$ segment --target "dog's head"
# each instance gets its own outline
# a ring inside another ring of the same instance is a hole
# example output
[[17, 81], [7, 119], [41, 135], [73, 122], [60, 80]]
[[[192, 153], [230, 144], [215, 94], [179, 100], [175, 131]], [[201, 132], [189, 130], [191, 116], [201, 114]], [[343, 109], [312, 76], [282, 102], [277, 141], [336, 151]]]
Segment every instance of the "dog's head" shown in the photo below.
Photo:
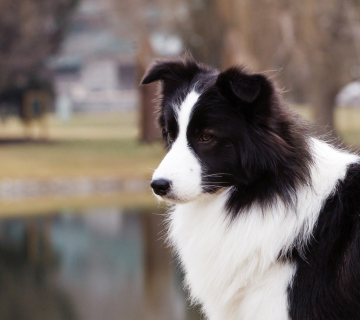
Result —
[[[271, 173], [278, 172], [280, 164], [284, 162], [286, 157], [295, 156], [294, 134], [286, 111], [282, 110], [276, 91], [271, 81], [262, 74], [251, 74], [238, 66], [221, 72], [195, 62], [192, 58], [187, 57], [176, 61], [160, 61], [153, 65], [142, 80], [142, 85], [157, 81], [161, 81], [160, 110], [159, 122], [163, 136], [168, 148], [168, 153], [154, 173], [151, 185], [158, 198], [175, 203], [185, 203], [193, 200], [205, 193], [215, 193], [224, 188], [232, 187], [234, 193], [243, 192], [242, 197], [254, 198], [257, 191], [267, 187], [263, 183], [254, 188], [253, 183], [263, 177], [269, 184], [274, 177]], [[253, 192], [248, 194], [253, 187]]]

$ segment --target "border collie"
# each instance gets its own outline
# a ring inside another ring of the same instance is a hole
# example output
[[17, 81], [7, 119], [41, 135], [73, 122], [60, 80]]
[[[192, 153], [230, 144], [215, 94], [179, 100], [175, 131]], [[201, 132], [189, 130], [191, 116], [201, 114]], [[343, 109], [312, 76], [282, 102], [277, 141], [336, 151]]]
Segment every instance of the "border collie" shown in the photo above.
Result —
[[221, 72], [196, 62], [190, 56], [178, 60], [159, 61], [152, 66], [142, 80], [142, 84], [161, 81], [160, 109], [159, 123], [169, 151], [154, 173], [151, 186], [157, 198], [173, 204], [169, 214], [169, 238], [185, 271], [185, 282], [194, 303], [199, 303], [209, 320], [341, 320], [360, 319], [360, 165], [358, 156], [335, 148], [311, 135], [304, 124], [281, 100], [279, 91], [268, 77], [260, 73], [252, 74], [237, 66]]

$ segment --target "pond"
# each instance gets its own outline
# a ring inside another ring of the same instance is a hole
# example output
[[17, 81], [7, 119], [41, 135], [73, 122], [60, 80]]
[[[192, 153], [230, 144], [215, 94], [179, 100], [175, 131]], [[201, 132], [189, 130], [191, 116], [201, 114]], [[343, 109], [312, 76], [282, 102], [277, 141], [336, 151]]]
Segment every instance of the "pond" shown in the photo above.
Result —
[[114, 207], [107, 207], [77, 212], [68, 210], [37, 217], [5, 219], [0, 221], [0, 319], [23, 320], [60, 319], [68, 320], [77, 319], [81, 320], [118, 319], [194, 320], [200, 318], [198, 308], [189, 306], [181, 284], [183, 276], [177, 264], [163, 240], [164, 229], [162, 212], [155, 213], [124, 210]]

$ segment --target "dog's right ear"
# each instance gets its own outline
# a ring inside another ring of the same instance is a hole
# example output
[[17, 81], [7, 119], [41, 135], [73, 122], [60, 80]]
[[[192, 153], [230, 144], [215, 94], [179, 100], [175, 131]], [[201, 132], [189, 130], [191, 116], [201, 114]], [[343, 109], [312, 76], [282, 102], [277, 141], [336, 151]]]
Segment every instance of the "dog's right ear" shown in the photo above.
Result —
[[154, 64], [149, 68], [141, 81], [140, 85], [144, 85], [157, 81], [164, 80], [164, 78], [169, 71], [169, 67], [167, 62], [161, 62], [159, 61]]
[[160, 61], [158, 61], [150, 67], [147, 71], [141, 82], [141, 85], [145, 85], [156, 81], [165, 80], [166, 77], [170, 74], [171, 74], [171, 66], [172, 62]]
[[175, 83], [181, 81], [191, 81], [194, 77], [200, 70], [199, 65], [190, 57], [185, 57], [184, 59], [174, 60], [170, 60], [158, 61], [154, 63], [146, 73], [144, 77], [141, 82], [141, 86], [147, 84], [157, 81], [161, 81], [165, 83]]

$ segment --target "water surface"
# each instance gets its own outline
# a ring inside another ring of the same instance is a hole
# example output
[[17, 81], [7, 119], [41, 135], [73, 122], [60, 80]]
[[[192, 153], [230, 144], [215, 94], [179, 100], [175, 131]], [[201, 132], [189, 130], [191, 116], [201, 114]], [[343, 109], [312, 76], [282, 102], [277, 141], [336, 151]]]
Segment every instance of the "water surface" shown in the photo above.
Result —
[[39, 217], [0, 220], [0, 319], [9, 320], [73, 319], [86, 320], [112, 319], [130, 320], [143, 319], [170, 320], [200, 319], [197, 308], [189, 308], [181, 283], [183, 277], [174, 258], [161, 240], [164, 230], [162, 213], [122, 211], [118, 208], [108, 207], [76, 212], [70, 210]]

